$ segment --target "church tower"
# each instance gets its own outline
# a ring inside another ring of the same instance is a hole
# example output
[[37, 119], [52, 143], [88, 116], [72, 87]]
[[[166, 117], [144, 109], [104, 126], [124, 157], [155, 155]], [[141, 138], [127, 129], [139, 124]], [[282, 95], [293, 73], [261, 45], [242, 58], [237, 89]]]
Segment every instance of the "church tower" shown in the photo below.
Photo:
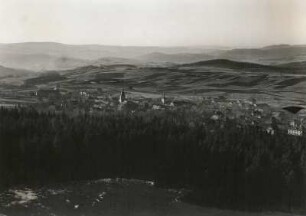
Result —
[[126, 95], [124, 90], [123, 88], [120, 94], [119, 101], [121, 103], [122, 103], [126, 101]]
[[161, 99], [162, 104], [165, 104], [166, 102], [166, 97], [164, 92], [163, 91], [163, 95]]

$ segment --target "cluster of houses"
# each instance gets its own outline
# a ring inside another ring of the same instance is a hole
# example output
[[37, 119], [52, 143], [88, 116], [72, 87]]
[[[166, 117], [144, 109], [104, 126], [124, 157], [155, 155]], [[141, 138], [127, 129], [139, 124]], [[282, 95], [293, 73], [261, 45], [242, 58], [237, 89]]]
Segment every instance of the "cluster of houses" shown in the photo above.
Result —
[[133, 99], [128, 99], [127, 95], [128, 93], [123, 89], [121, 90], [120, 95], [108, 92], [101, 92], [101, 90], [96, 90], [66, 91], [61, 91], [60, 88], [54, 88], [50, 89], [39, 89], [30, 95], [35, 96], [38, 102], [36, 108], [45, 111], [63, 112], [74, 113], [98, 113], [102, 111], [108, 111], [121, 110], [134, 112], [138, 110], [157, 109], [165, 109], [166, 105], [166, 100], [165, 93], [162, 97], [158, 102], [149, 100]]
[[78, 113], [96, 113], [100, 111], [107, 111], [122, 110], [134, 112], [138, 111], [155, 110], [175, 109], [178, 107], [184, 107], [189, 108], [193, 106], [200, 112], [210, 113], [212, 120], [219, 121], [226, 119], [237, 119], [242, 124], [258, 126], [265, 129], [267, 133], [274, 135], [276, 130], [286, 131], [287, 135], [298, 136], [302, 136], [305, 130], [305, 126], [306, 110], [301, 107], [286, 107], [282, 109], [278, 108], [273, 108], [265, 103], [257, 103], [255, 99], [249, 100], [229, 100], [225, 98], [203, 98], [197, 102], [175, 99], [167, 99], [164, 92], [158, 100], [149, 99], [142, 99], [128, 98], [126, 90], [122, 89], [119, 95], [101, 93], [101, 90], [92, 90], [69, 92], [62, 93], [58, 87], [53, 89], [41, 89], [33, 94], [39, 99], [41, 106], [48, 110], [61, 111], [65, 110], [69, 112]]
[[268, 134], [275, 135], [276, 130], [285, 132], [289, 135], [296, 136], [301, 136], [305, 133], [306, 123], [306, 108], [299, 106], [291, 106], [280, 108], [274, 108], [265, 103], [256, 103], [256, 100], [250, 100], [252, 101], [245, 100], [227, 101], [225, 100], [217, 101], [213, 98], [210, 104], [206, 104], [206, 107], [210, 107], [214, 110], [214, 114], [211, 117], [212, 120], [229, 119], [235, 119], [239, 120], [240, 124], [245, 125], [253, 125], [265, 129]]

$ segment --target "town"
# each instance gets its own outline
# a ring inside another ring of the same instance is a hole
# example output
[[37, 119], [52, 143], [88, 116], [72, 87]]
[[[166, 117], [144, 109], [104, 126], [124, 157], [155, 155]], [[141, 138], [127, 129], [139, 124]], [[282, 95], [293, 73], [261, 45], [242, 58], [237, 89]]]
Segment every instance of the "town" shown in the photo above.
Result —
[[210, 96], [191, 96], [182, 97], [175, 95], [169, 95], [165, 92], [151, 96], [145, 96], [127, 90], [123, 88], [116, 91], [112, 91], [102, 90], [102, 88], [81, 90], [72, 90], [68, 91], [61, 88], [59, 84], [51, 88], [44, 88], [29, 92], [28, 99], [31, 99], [32, 103], [18, 104], [32, 107], [39, 111], [44, 112], [65, 113], [69, 115], [75, 116], [83, 114], [96, 115], [107, 112], [114, 112], [116, 111], [130, 113], [152, 111], [174, 111], [187, 110], [203, 118], [203, 123], [208, 117], [212, 120], [220, 122], [230, 119], [238, 121], [240, 125], [249, 125], [257, 127], [272, 135], [277, 131], [293, 136], [302, 136], [305, 134], [306, 122], [306, 109], [301, 106], [275, 107], [263, 102], [258, 102], [255, 98], [245, 99], [229, 99], [223, 96], [214, 97]]

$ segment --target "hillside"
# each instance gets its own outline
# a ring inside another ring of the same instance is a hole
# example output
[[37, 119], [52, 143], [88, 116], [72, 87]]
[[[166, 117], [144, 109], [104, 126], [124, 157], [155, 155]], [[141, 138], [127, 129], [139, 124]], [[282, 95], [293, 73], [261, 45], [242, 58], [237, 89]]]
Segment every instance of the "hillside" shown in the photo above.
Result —
[[71, 45], [48, 42], [31, 42], [27, 43], [5, 44], [0, 44], [0, 65], [7, 67], [17, 68], [36, 71], [57, 70], [62, 70], [71, 69], [88, 65], [132, 64], [151, 65], [166, 64], [170, 65], [177, 64], [185, 64], [210, 60], [215, 59], [225, 59], [242, 62], [250, 62], [260, 64], [269, 65], [286, 64], [291, 62], [306, 61], [306, 46], [277, 45], [260, 48], [246, 49], [234, 49], [214, 47], [152, 47], [114, 46], [92, 45]]
[[[1, 64], [7, 67], [19, 68], [36, 71], [57, 70], [65, 70], [93, 64], [112, 64], [123, 63], [136, 64], [150, 62], [154, 61], [154, 59], [147, 59], [145, 62], [142, 56], [157, 52], [168, 54], [175, 54], [184, 52], [192, 54], [195, 53], [202, 53], [206, 52], [205, 47], [195, 48], [197, 47], [144, 47], [122, 46], [85, 45], [71, 45], [49, 42], [27, 42], [29, 43], [0, 44], [0, 64]], [[185, 62], [183, 57], [179, 58]], [[200, 56], [198, 58], [199, 61]]]
[[11, 68], [4, 67], [0, 65], [0, 77], [9, 77], [20, 76], [32, 74], [33, 72], [28, 71], [24, 70], [13, 69]]
[[115, 92], [122, 88], [127, 88], [132, 92], [137, 92], [141, 94], [167, 92], [167, 94], [184, 95], [207, 95], [211, 96], [215, 95], [225, 95], [228, 97], [250, 97], [250, 95], [255, 95], [263, 100], [278, 104], [291, 102], [295, 104], [304, 103], [304, 95], [306, 92], [306, 75], [293, 72], [286, 67], [284, 68], [263, 65], [245, 62], [241, 62], [219, 59], [188, 64], [165, 66], [149, 66], [125, 64], [87, 66], [64, 71], [60, 71], [60, 77], [55, 79], [30, 79], [25, 83], [30, 84], [52, 86], [59, 83], [67, 89], [96, 89], [100, 88], [110, 92]]
[[206, 60], [210, 59], [214, 58], [213, 57], [205, 53], [197, 54], [187, 53], [169, 54], [157, 52], [153, 53], [152, 53], [142, 56], [140, 56], [139, 59], [144, 60], [142, 61], [148, 62], [165, 63], [163, 62], [178, 63], [182, 64], [185, 63], [189, 63]]
[[292, 62], [285, 64], [281, 64], [277, 66], [281, 67], [288, 68], [300, 69], [305, 71], [306, 67], [306, 61], [300, 61], [298, 62]]
[[48, 42], [30, 42], [26, 43], [4, 44], [0, 44], [0, 53], [4, 52], [5, 53], [33, 54], [43, 54], [55, 56], [66, 56], [64, 57], [83, 59], [92, 60], [107, 57], [132, 58], [143, 55], [155, 52], [161, 52], [170, 54], [186, 52], [189, 53], [200, 53], [205, 52], [206, 48], [204, 47], [165, 47], [143, 46], [118, 46], [92, 45], [71, 45], [58, 43]]
[[[199, 206], [180, 200], [184, 191], [157, 188], [152, 185], [153, 182], [133, 179], [100, 179], [95, 181], [76, 182], [70, 183], [52, 185], [35, 189], [23, 188], [21, 187], [0, 193], [0, 202], [7, 207], [1, 212], [10, 215], [15, 215], [16, 209], [25, 209], [29, 215], [54, 215], [62, 209], [66, 215], [86, 215], [97, 216], [104, 215], [108, 216], [119, 215], [123, 215], [128, 212], [132, 215], [143, 215], [158, 216], [162, 215], [175, 216], [184, 216], [188, 215], [197, 216], [213, 216], [211, 215], [225, 216], [300, 216], [296, 214], [276, 212], [261, 212], [255, 213], [243, 211], [223, 210]], [[145, 191], [145, 197], [143, 191]]]
[[99, 66], [100, 65], [107, 65], [126, 64], [135, 65], [139, 65], [143, 64], [143, 62], [136, 59], [123, 58], [115, 57], [106, 57], [91, 61], [91, 65]]
[[218, 56], [220, 58], [224, 58], [234, 60], [251, 62], [265, 64], [279, 64], [292, 62], [297, 61], [306, 61], [306, 46], [300, 45], [302, 46], [279, 45], [271, 46], [256, 49], [234, 49], [226, 51]]
[[12, 52], [6, 53], [0, 51], [0, 63], [6, 67], [16, 68], [35, 71], [59, 70], [62, 70], [74, 68], [89, 64], [89, 61], [85, 60], [66, 57], [60, 56], [55, 56], [47, 54], [39, 53], [35, 54], [19, 53], [10, 53]]
[[183, 66], [194, 67], [199, 67], [203, 66], [210, 67], [222, 68], [229, 69], [241, 70], [252, 71], [258, 71], [262, 70], [267, 71], [278, 71], [281, 69], [275, 66], [264, 65], [253, 63], [245, 62], [241, 62], [224, 59], [215, 59], [213, 60], [196, 62], [189, 64], [183, 64]]

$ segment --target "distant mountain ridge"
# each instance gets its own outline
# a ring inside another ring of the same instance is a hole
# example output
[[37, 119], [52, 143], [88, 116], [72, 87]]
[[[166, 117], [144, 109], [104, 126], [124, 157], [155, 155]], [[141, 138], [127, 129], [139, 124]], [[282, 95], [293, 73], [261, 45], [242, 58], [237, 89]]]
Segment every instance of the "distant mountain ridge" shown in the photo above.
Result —
[[[49, 42], [26, 42], [28, 43], [0, 44], [0, 63], [6, 67], [19, 68], [38, 71], [55, 70], [62, 70], [76, 68], [90, 64], [94, 64], [102, 60], [103, 64], [107, 58], [109, 62], [116, 61], [116, 63], [126, 63], [128, 59], [135, 64], [135, 60], [143, 62], [140, 56], [156, 52], [160, 52], [168, 54], [174, 54], [183, 52], [192, 53], [190, 54], [206, 52], [205, 48], [187, 47], [144, 47], [122, 46], [87, 45], [71, 45]], [[123, 62], [118, 61], [118, 58], [125, 59]]]
[[36, 71], [58, 70], [69, 69], [79, 67], [85, 65], [90, 64], [90, 61], [79, 59], [71, 58], [63, 56], [55, 56], [47, 54], [33, 54], [15, 53], [9, 52], [11, 53], [4, 53], [0, 51], [0, 65], [7, 67], [27, 70]]
[[233, 60], [240, 61], [244, 61], [263, 64], [283, 64], [298, 61], [306, 61], [306, 45], [274, 45], [256, 49], [236, 49], [228, 50], [220, 54], [218, 57]]
[[72, 58], [77, 58], [91, 60], [107, 57], [134, 58], [138, 56], [147, 54], [155, 52], [161, 52], [171, 54], [179, 53], [183, 52], [192, 53], [200, 53], [205, 52], [206, 49], [203, 47], [198, 48], [196, 47], [168, 47], [146, 46], [120, 46], [98, 45], [72, 45], [50, 42], [29, 42], [25, 43], [5, 44], [0, 45], [0, 52], [17, 52], [27, 54], [47, 54], [57, 56], [66, 56]]
[[306, 45], [288, 45], [284, 44], [268, 46], [260, 48], [243, 48], [235, 49], [212, 47], [159, 47], [115, 46], [93, 45], [71, 45], [49, 42], [27, 42], [29, 43], [0, 44], [0, 65], [7, 67], [31, 70], [35, 71], [64, 70], [76, 68], [88, 65], [111, 64], [141, 64], [145, 65], [152, 64], [184, 64], [210, 60], [217, 59], [226, 59], [234, 61], [255, 63], [265, 65], [270, 65], [287, 64], [291, 62], [299, 62], [306, 61]]

